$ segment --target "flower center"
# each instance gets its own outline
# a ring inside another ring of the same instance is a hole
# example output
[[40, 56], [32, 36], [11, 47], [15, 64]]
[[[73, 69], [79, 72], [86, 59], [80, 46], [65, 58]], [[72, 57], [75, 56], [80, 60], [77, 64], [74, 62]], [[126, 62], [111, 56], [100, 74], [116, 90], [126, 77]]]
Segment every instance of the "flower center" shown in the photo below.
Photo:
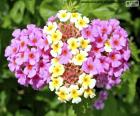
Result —
[[79, 77], [82, 73], [81, 67], [79, 66], [74, 65], [74, 64], [69, 63], [65, 65], [65, 71], [62, 76], [64, 80], [66, 85], [74, 84], [78, 81]]
[[114, 53], [112, 56], [111, 54], [111, 59], [114, 60], [116, 59], [116, 57]]
[[33, 53], [30, 53], [29, 56], [32, 60], [34, 57], [35, 57]]
[[24, 47], [25, 43], [23, 40], [21, 43], [21, 47]]
[[59, 23], [59, 27], [60, 31], [63, 35], [62, 36], [62, 41], [64, 42], [68, 41], [66, 40], [72, 37], [77, 37], [75, 38], [80, 37], [80, 33], [78, 29], [73, 25], [75, 24], [70, 23], [72, 24], [69, 24]]
[[87, 36], [90, 36], [91, 34], [91, 32], [87, 30], [86, 33]]
[[89, 64], [88, 67], [89, 70], [92, 70], [94, 68], [93, 65]]
[[117, 47], [119, 44], [118, 40], [115, 40], [114, 43]]
[[103, 41], [103, 39], [99, 37], [97, 40], [98, 43], [102, 43]]
[[37, 43], [37, 39], [35, 37], [32, 41], [33, 43]]

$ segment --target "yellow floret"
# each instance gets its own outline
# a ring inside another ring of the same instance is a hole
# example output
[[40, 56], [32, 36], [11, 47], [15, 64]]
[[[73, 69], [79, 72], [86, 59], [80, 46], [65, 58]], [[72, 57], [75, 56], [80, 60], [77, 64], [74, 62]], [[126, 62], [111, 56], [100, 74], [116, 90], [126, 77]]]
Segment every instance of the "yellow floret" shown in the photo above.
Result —
[[57, 77], [63, 74], [65, 69], [64, 70], [64, 66], [58, 63], [57, 63], [53, 65], [49, 68], [50, 73], [52, 73], [52, 77]]

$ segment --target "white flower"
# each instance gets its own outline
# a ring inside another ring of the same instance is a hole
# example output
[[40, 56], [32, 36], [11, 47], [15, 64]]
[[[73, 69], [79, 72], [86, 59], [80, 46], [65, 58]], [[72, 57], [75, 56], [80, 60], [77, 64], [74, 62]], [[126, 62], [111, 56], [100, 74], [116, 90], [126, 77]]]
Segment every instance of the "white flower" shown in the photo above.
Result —
[[61, 54], [62, 50], [63, 43], [61, 42], [63, 41], [60, 41], [56, 44], [52, 44], [51, 46], [52, 50], [50, 52], [53, 57], [56, 57]]
[[69, 13], [65, 10], [60, 10], [57, 14], [57, 16], [60, 20], [62, 22], [66, 22], [70, 17], [70, 13]]
[[63, 65], [58, 63], [51, 65], [49, 69], [49, 72], [52, 73], [52, 77], [57, 77], [63, 74], [65, 70]]
[[55, 22], [49, 22], [48, 21], [47, 26], [44, 26], [43, 33], [46, 34], [51, 34], [51, 33], [56, 31], [57, 27], [57, 23]]
[[64, 86], [63, 86], [55, 93], [58, 95], [58, 99], [62, 102], [65, 102], [70, 100], [69, 93], [69, 89]]
[[70, 18], [70, 22], [74, 23], [79, 19], [81, 18], [81, 14], [79, 13], [71, 13]]
[[82, 85], [83, 88], [87, 89], [89, 87], [91, 89], [95, 87], [96, 81], [96, 80], [92, 78], [92, 75], [89, 75], [84, 73], [80, 75], [79, 78], [78, 83]]
[[87, 88], [89, 89], [85, 89], [84, 92], [84, 97], [86, 98], [91, 97], [89, 98], [93, 98], [97, 95], [95, 95], [95, 90], [93, 89]]
[[78, 50], [79, 44], [76, 38], [70, 38], [69, 40], [68, 38], [67, 44], [68, 42], [68, 47], [71, 51], [73, 55], [74, 54], [78, 53]]
[[78, 39], [81, 49], [88, 52], [89, 51], [91, 50], [91, 45], [89, 45], [90, 43], [90, 41], [86, 39], [82, 38], [84, 37], [79, 37]]
[[76, 65], [82, 65], [85, 60], [87, 59], [87, 54], [88, 56], [87, 52], [83, 51], [79, 51], [81, 52], [77, 54], [73, 57], [72, 62]]
[[106, 41], [105, 44], [104, 50], [107, 52], [112, 52], [112, 48], [109, 41]]
[[76, 28], [78, 28], [79, 30], [83, 30], [82, 29], [87, 27], [89, 22], [89, 19], [88, 18], [84, 16], [83, 18], [79, 18], [75, 23]]
[[52, 80], [53, 81], [49, 82], [49, 87], [51, 91], [54, 91], [56, 89], [57, 91], [60, 87], [60, 85], [61, 87], [63, 83], [63, 79], [60, 77], [56, 77], [58, 78], [52, 78]]
[[53, 43], [54, 44], [58, 43], [61, 39], [62, 38], [62, 34], [59, 30], [55, 30], [57, 31], [50, 33], [52, 34], [47, 36], [48, 40], [49, 43]]
[[76, 103], [77, 105], [77, 103], [81, 102], [81, 98], [80, 97], [81, 93], [78, 86], [76, 85], [71, 85], [70, 88], [70, 96], [72, 100], [72, 103]]

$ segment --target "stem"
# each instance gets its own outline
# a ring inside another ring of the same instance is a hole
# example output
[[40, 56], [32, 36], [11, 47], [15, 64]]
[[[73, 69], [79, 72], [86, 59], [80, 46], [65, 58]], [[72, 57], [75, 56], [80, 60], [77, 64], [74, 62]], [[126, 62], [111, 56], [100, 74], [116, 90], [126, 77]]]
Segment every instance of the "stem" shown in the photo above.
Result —
[[65, 115], [66, 116], [68, 116], [68, 106], [66, 105], [69, 105], [65, 103], [64, 105]]

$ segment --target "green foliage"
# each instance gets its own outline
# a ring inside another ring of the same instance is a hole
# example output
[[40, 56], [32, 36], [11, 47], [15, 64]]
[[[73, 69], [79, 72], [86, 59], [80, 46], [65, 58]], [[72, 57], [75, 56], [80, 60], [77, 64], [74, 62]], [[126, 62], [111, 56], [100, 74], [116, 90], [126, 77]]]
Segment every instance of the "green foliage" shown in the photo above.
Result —
[[[140, 78], [139, 80], [140, 74], [140, 70], [139, 72], [140, 66], [140, 18], [137, 14], [140, 12], [140, 8], [130, 8], [125, 6], [125, 3], [115, 2], [117, 3], [87, 3], [82, 0], [21, 0], [0, 0], [0, 6], [1, 4], [0, 11], [0, 116], [69, 116], [116, 116], [138, 116], [140, 113], [140, 108], [139, 110], [140, 102], [139, 100], [140, 96]], [[134, 38], [129, 40], [130, 47], [132, 55], [130, 62], [130, 69], [123, 74], [122, 79], [122, 83], [109, 92], [110, 95], [108, 100], [106, 101], [104, 110], [98, 111], [91, 107], [93, 101], [86, 100], [81, 103], [76, 105], [68, 104], [63, 104], [58, 101], [55, 95], [46, 88], [40, 91], [36, 91], [31, 89], [30, 87], [28, 88], [18, 85], [16, 79], [12, 73], [8, 70], [6, 58], [5, 60], [4, 55], [4, 51], [5, 47], [9, 44], [12, 38], [11, 33], [16, 28], [21, 28], [25, 27], [29, 23], [34, 23], [42, 27], [50, 16], [54, 15], [57, 11], [65, 8], [71, 11], [77, 11], [91, 18], [91, 19], [96, 18], [107, 19], [112, 18], [116, 18], [120, 20], [121, 24], [128, 32], [130, 38]]]

